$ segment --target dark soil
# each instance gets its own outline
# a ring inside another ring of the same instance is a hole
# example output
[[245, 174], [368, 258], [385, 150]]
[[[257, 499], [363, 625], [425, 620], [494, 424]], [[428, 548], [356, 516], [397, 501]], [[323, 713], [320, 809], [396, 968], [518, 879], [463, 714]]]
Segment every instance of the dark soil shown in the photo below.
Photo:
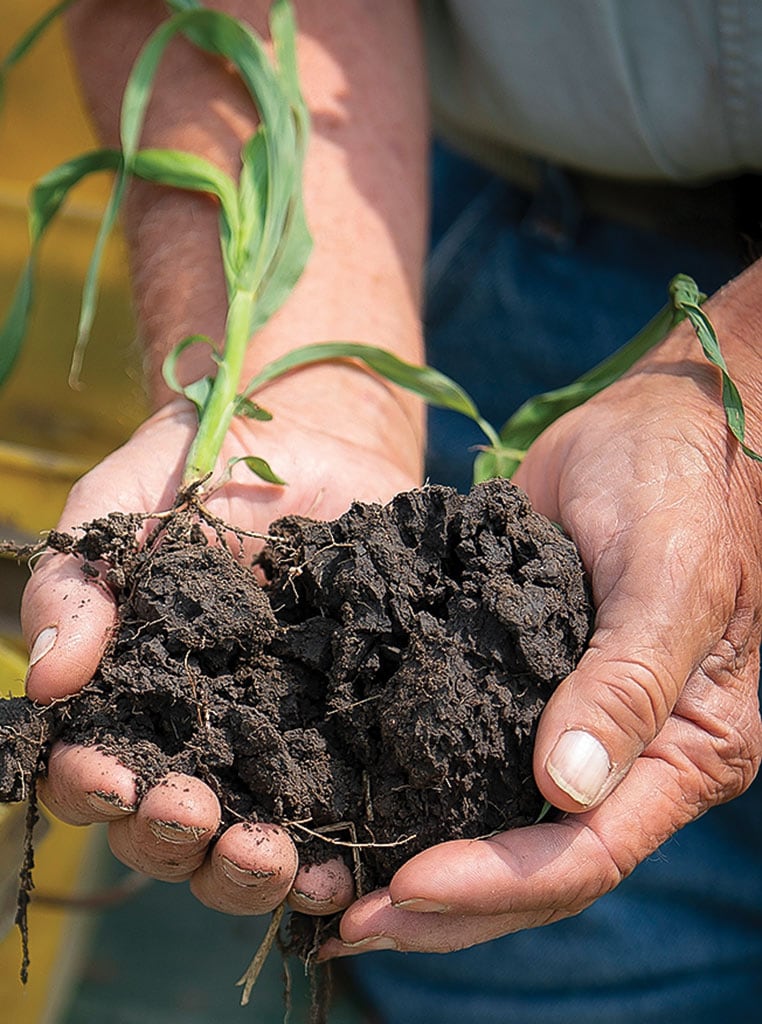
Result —
[[211, 545], [204, 533], [223, 531], [193, 498], [157, 526], [148, 542], [136, 550], [135, 535], [145, 520], [117, 514], [89, 525], [76, 537], [52, 534], [47, 546], [77, 554], [95, 586], [113, 585], [119, 599], [119, 629], [94, 679], [81, 693], [44, 710], [21, 698], [0, 703], [0, 800], [18, 800], [27, 793], [53, 739], [101, 745], [134, 769], [147, 787], [171, 770], [196, 775], [208, 783], [221, 800], [224, 827], [240, 820], [285, 824], [309, 859], [328, 859], [341, 849], [319, 837], [361, 845], [345, 848], [361, 892], [385, 883], [404, 860], [432, 844], [449, 838], [482, 836], [535, 821], [544, 803], [532, 779], [532, 746], [539, 713], [555, 687], [578, 662], [590, 634], [593, 610], [577, 551], [555, 526], [533, 511], [522, 493], [506, 481], [490, 481], [464, 495], [436, 486], [401, 494], [386, 506], [356, 504], [333, 523], [291, 517], [275, 522], [258, 562], [268, 581], [263, 588], [242, 558], [239, 541]]

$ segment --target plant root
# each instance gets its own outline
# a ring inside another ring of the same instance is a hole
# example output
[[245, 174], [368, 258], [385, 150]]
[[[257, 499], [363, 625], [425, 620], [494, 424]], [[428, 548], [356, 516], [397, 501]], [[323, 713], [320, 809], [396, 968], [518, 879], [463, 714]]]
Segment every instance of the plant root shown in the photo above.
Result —
[[264, 937], [254, 956], [241, 978], [235, 984], [243, 989], [240, 1005], [244, 1006], [248, 1005], [251, 993], [257, 981], [266, 960], [278, 935], [285, 910], [286, 905], [284, 900], [273, 912], [272, 917]]

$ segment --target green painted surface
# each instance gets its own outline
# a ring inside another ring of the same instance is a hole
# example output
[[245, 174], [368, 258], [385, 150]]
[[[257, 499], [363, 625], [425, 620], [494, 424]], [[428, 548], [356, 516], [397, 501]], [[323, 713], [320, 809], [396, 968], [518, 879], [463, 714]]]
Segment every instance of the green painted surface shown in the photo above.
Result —
[[[285, 1018], [281, 956], [276, 950], [271, 953], [246, 1008], [240, 1006], [240, 989], [234, 986], [257, 949], [269, 918], [232, 917], [216, 913], [200, 905], [185, 886], [154, 882], [122, 905], [101, 912], [84, 955], [70, 1005], [58, 1024], [248, 1024], [281, 1024]], [[309, 1018], [309, 987], [300, 964], [292, 960], [292, 1007], [288, 1019], [291, 1024], [306, 1024]], [[329, 1013], [329, 1024], [363, 1024], [367, 1020], [348, 992], [338, 990]], [[113, 876], [121, 869], [108, 867]]]

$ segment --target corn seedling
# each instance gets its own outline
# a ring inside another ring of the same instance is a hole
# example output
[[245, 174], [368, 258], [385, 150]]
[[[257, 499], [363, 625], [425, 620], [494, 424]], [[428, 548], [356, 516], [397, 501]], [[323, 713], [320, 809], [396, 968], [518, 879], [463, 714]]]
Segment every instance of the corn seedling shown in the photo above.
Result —
[[[532, 441], [554, 420], [612, 383], [686, 316], [693, 325], [706, 356], [722, 373], [722, 396], [729, 428], [749, 457], [761, 458], [746, 446], [743, 404], [725, 366], [715, 331], [701, 304], [703, 298], [693, 280], [680, 274], [670, 284], [670, 303], [623, 348], [568, 386], [529, 400], [498, 431], [483, 419], [471, 398], [454, 382], [431, 367], [411, 365], [387, 351], [356, 342], [333, 341], [302, 346], [272, 362], [242, 388], [243, 358], [253, 336], [289, 296], [307, 261], [312, 246], [301, 198], [301, 176], [310, 120], [298, 83], [294, 18], [287, 0], [274, 0], [269, 20], [276, 58], [271, 63], [259, 38], [244, 23], [192, 0], [167, 0], [170, 16], [147, 41], [129, 77], [122, 102], [119, 149], [99, 149], [69, 160], [37, 181], [29, 202], [30, 254], [0, 335], [0, 382], [9, 375], [22, 345], [32, 301], [36, 255], [45, 233], [73, 187], [89, 174], [107, 171], [114, 175], [114, 185], [100, 226], [84, 285], [71, 377], [78, 379], [97, 304], [99, 272], [104, 246], [116, 222], [129, 178], [133, 176], [172, 188], [204, 192], [218, 202], [221, 255], [229, 300], [224, 339], [218, 351], [210, 337], [196, 335], [183, 339], [166, 360], [163, 374], [168, 385], [193, 403], [198, 413], [198, 428], [187, 457], [183, 481], [187, 486], [211, 475], [233, 416], [270, 419], [269, 413], [253, 400], [259, 390], [279, 376], [318, 361], [350, 359], [421, 397], [427, 403], [459, 412], [478, 424], [487, 440], [474, 461], [475, 483], [496, 476], [512, 476]], [[198, 155], [173, 150], [139, 148], [141, 129], [156, 72], [168, 42], [181, 33], [198, 47], [229, 62], [237, 71], [259, 113], [260, 125], [242, 149], [238, 182]], [[196, 344], [210, 345], [217, 372], [184, 386], [178, 382], [177, 364], [183, 351]], [[74, 0], [63, 0], [31, 28], [0, 64], [0, 81], [47, 27]], [[239, 460], [260, 477], [274, 484], [284, 483], [266, 461], [252, 454]]]
[[[457, 385], [431, 368], [411, 365], [382, 350], [360, 344], [335, 342], [299, 348], [269, 365], [241, 390], [244, 355], [252, 337], [286, 299], [304, 268], [311, 246], [301, 198], [301, 173], [307, 140], [308, 114], [297, 82], [295, 28], [289, 3], [276, 0], [269, 14], [276, 59], [271, 65], [260, 39], [243, 23], [191, 0], [168, 0], [174, 14], [157, 29], [145, 45], [131, 73], [124, 94], [120, 121], [121, 149], [99, 149], [72, 159], [44, 176], [32, 190], [29, 207], [30, 254], [0, 336], [0, 381], [9, 374], [22, 345], [32, 301], [35, 264], [40, 242], [73, 187], [91, 173], [108, 171], [116, 178], [102, 221], [85, 281], [71, 373], [72, 381], [78, 379], [97, 304], [99, 271], [105, 242], [117, 219], [128, 180], [132, 176], [170, 187], [203, 192], [215, 198], [219, 208], [220, 246], [227, 290], [228, 308], [224, 341], [218, 353], [210, 337], [195, 335], [182, 340], [164, 363], [166, 384], [195, 404], [200, 425], [185, 462], [184, 484], [188, 485], [210, 475], [233, 416], [271, 418], [252, 398], [261, 387], [285, 373], [317, 361], [351, 358], [432, 403], [463, 412], [481, 425], [491, 445], [499, 446], [498, 434], [483, 421], [472, 401]], [[139, 149], [139, 139], [152, 84], [162, 55], [169, 41], [180, 32], [204, 50], [228, 60], [237, 70], [259, 112], [260, 126], [242, 148], [240, 177], [237, 182], [198, 155], [164, 149]], [[217, 373], [184, 386], [178, 382], [177, 361], [190, 345], [205, 344], [212, 348]], [[2, 64], [5, 72], [25, 53], [53, 17], [70, 4], [64, 2], [32, 28]], [[253, 455], [240, 459], [259, 476], [273, 483], [284, 483], [264, 460]]]
[[[309, 258], [311, 242], [302, 201], [302, 171], [310, 121], [297, 76], [295, 21], [288, 0], [275, 0], [270, 9], [270, 29], [275, 55], [271, 61], [260, 38], [241, 22], [192, 0], [167, 0], [169, 15], [146, 42], [130, 74], [122, 101], [119, 149], [101, 148], [71, 159], [43, 177], [32, 190], [29, 207], [30, 253], [0, 335], [0, 383], [11, 371], [23, 343], [32, 302], [35, 266], [40, 244], [72, 189], [88, 174], [108, 172], [115, 178], [86, 275], [72, 366], [72, 380], [78, 379], [97, 304], [100, 266], [106, 241], [118, 218], [128, 182], [134, 177], [172, 188], [201, 192], [217, 200], [220, 252], [227, 292], [227, 317], [221, 345], [200, 334], [184, 338], [165, 361], [164, 376], [169, 387], [192, 403], [198, 414], [198, 427], [186, 458], [183, 482], [185, 494], [199, 489], [215, 470], [225, 436], [235, 416], [264, 420], [271, 416], [255, 399], [266, 385], [287, 373], [321, 361], [350, 360], [421, 397], [427, 403], [461, 413], [479, 425], [487, 441], [475, 459], [474, 480], [511, 476], [536, 437], [554, 420], [614, 382], [684, 317], [693, 325], [706, 356], [721, 372], [723, 401], [729, 428], [748, 456], [761, 459], [746, 446], [743, 405], [722, 358], [714, 328], [701, 307], [702, 297], [692, 279], [678, 275], [670, 286], [670, 303], [621, 350], [567, 387], [534, 398], [519, 409], [499, 431], [484, 420], [472, 399], [454, 382], [431, 367], [412, 365], [381, 349], [352, 341], [330, 341], [298, 347], [267, 365], [249, 381], [243, 381], [246, 351], [252, 339], [292, 292]], [[240, 172], [237, 181], [200, 156], [175, 150], [140, 148], [140, 137], [154, 79], [168, 43], [180, 33], [201, 49], [228, 62], [239, 74], [259, 115], [259, 127], [242, 147]], [[178, 363], [184, 352], [196, 344], [211, 347], [216, 373], [184, 385], [179, 380]], [[0, 65], [0, 82], [55, 17], [74, 1], [65, 0], [34, 25]], [[275, 917], [262, 948], [241, 980], [246, 1000], [278, 928], [282, 907]], [[253, 453], [238, 459], [259, 477], [277, 486], [285, 483], [267, 462]], [[412, 835], [390, 843], [373, 843], [376, 847], [404, 844]], [[314, 832], [297, 821], [291, 826]], [[21, 876], [29, 879], [31, 861]], [[369, 845], [354, 841], [354, 850]]]

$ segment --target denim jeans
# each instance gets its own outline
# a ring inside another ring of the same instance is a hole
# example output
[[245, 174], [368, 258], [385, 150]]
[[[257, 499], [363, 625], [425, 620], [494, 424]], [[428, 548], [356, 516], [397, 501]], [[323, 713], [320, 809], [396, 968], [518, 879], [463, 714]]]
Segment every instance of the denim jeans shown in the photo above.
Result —
[[[679, 832], [614, 891], [574, 918], [445, 956], [377, 953], [352, 961], [351, 972], [385, 1024], [712, 1024], [759, 1019], [762, 996], [762, 781], [757, 781], [741, 798], [714, 809]], [[562, 179], [553, 180], [534, 198], [441, 150], [434, 162], [435, 196], [427, 314], [429, 362], [458, 380], [475, 399], [485, 417], [498, 426], [528, 396], [569, 382], [629, 339], [666, 301], [666, 284], [678, 271], [692, 275], [703, 290], [710, 293], [741, 270], [737, 255], [725, 247], [701, 249], [678, 240], [587, 215]], [[430, 417], [429, 480], [469, 486], [472, 446], [483, 442], [478, 430], [458, 416], [433, 410]]]

